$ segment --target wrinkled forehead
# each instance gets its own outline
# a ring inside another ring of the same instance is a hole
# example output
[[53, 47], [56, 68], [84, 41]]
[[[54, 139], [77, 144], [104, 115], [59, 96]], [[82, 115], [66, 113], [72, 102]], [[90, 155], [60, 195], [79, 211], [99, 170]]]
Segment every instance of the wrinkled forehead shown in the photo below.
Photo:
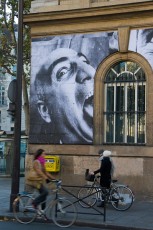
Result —
[[58, 62], [59, 62], [63, 60], [63, 61], [66, 60], [72, 60], [72, 61], [76, 59], [78, 57], [78, 53], [75, 51], [71, 49], [60, 48], [55, 50], [50, 54], [50, 56], [45, 63], [45, 66], [46, 68], [50, 66], [51, 65], [57, 64], [55, 63]]

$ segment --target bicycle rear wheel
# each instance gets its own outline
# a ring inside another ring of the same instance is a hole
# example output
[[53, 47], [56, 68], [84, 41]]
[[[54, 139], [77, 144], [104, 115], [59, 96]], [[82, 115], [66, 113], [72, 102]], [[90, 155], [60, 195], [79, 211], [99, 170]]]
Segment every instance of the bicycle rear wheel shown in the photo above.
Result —
[[131, 190], [131, 189], [126, 186], [122, 185], [120, 185], [112, 189], [110, 196], [111, 196], [111, 203], [113, 207], [117, 210], [122, 211], [128, 210], [132, 205], [134, 200], [134, 196], [132, 191]]
[[81, 188], [78, 193], [78, 199], [80, 199], [79, 202], [80, 205], [85, 208], [89, 208], [95, 205], [95, 204], [97, 200], [97, 192], [96, 188], [88, 186], [84, 186], [86, 187]]
[[52, 219], [55, 224], [60, 227], [68, 227], [72, 225], [76, 220], [77, 216], [77, 213], [75, 205], [70, 201], [64, 198], [60, 198], [56, 200], [55, 200], [52, 205], [51, 209], [51, 213]]
[[17, 221], [23, 224], [28, 224], [34, 221], [36, 217], [37, 213], [36, 212], [32, 207], [32, 203], [33, 199], [30, 195], [21, 195], [19, 196], [14, 200], [13, 205], [13, 212], [15, 217]]

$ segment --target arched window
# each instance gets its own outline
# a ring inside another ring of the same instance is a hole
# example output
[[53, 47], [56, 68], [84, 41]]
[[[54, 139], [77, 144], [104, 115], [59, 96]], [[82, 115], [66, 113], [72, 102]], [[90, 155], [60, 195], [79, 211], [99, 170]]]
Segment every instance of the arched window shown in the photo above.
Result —
[[122, 53], [116, 52], [105, 59], [99, 66], [96, 72], [94, 88], [94, 144], [97, 145], [116, 145], [120, 144], [125, 145], [140, 145], [153, 146], [153, 76], [153, 71], [147, 60], [139, 54], [132, 52]]
[[104, 82], [104, 128], [104, 143], [113, 143], [144, 144], [146, 141], [146, 79], [145, 74], [143, 70], [137, 63], [129, 61], [122, 61], [115, 64], [110, 68], [105, 77]]

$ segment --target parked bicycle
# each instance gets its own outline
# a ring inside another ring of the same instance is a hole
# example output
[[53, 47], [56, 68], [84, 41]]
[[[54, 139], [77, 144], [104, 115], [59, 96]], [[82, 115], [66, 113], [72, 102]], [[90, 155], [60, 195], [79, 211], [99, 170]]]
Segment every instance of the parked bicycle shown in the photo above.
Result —
[[134, 201], [134, 195], [132, 191], [127, 185], [117, 184], [117, 180], [113, 180], [109, 189], [103, 188], [100, 186], [99, 181], [100, 176], [90, 175], [87, 176], [89, 177], [85, 179], [92, 182], [92, 184], [90, 185], [86, 185], [80, 189], [78, 193], [79, 203], [82, 207], [87, 208], [89, 208], [95, 205], [97, 201], [108, 203], [110, 203], [116, 210], [120, 211], [124, 211], [129, 209], [132, 205]]
[[[51, 181], [56, 183], [56, 189], [48, 196], [46, 201], [42, 202], [38, 207], [37, 209], [34, 209], [32, 205], [32, 201], [33, 201], [36, 195], [36, 193], [28, 194], [20, 193], [14, 201], [13, 204], [13, 209], [14, 215], [17, 221], [23, 224], [28, 224], [32, 222], [38, 218], [40, 219], [41, 218], [47, 221], [48, 220], [53, 220], [53, 221], [57, 226], [62, 227], [68, 227], [70, 226], [76, 221], [77, 215], [76, 207], [75, 206], [72, 202], [59, 194], [59, 192], [61, 188], [61, 181], [57, 181]], [[44, 210], [41, 209], [41, 205], [45, 202], [46, 202], [46, 206]]]

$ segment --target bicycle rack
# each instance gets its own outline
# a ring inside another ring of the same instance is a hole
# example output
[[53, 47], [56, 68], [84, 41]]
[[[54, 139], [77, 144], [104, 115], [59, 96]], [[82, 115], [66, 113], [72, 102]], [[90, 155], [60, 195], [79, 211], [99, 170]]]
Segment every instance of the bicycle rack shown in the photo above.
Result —
[[[97, 207], [91, 206], [84, 201], [85, 198], [89, 197], [94, 194], [99, 192], [97, 191], [96, 191], [93, 193], [83, 198], [80, 198], [80, 199], [74, 194], [66, 189], [66, 187], [69, 188], [87, 188], [87, 186], [74, 186], [66, 185], [62, 185], [61, 189], [65, 192], [70, 195], [77, 200], [73, 201], [75, 202], [71, 202], [74, 204], [79, 203], [77, 202], [81, 201], [90, 207], [88, 208], [81, 208], [84, 209], [88, 209], [88, 210], [92, 209], [97, 213], [85, 212], [78, 212], [78, 214], [82, 214], [95, 215], [101, 215], [103, 216], [103, 220], [105, 223], [106, 219], [106, 200], [105, 198], [107, 197], [104, 197], [104, 205], [103, 212], [96, 208]], [[80, 203], [79, 205], [81, 206]]]

